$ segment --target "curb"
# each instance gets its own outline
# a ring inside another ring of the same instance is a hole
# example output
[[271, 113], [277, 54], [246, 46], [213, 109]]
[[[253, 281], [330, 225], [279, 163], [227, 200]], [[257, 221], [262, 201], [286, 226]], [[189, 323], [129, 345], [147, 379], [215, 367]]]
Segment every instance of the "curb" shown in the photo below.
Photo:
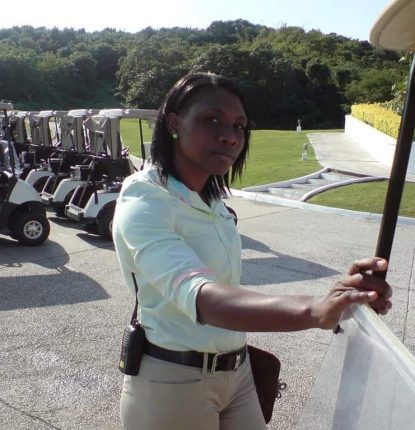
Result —
[[[382, 219], [382, 214], [363, 212], [317, 205], [309, 203], [277, 197], [271, 195], [245, 191], [235, 189], [231, 189], [231, 196], [236, 197], [240, 197], [249, 200], [293, 208], [310, 210], [355, 218], [368, 220], [380, 223]], [[415, 218], [399, 216], [397, 222], [398, 224], [407, 225], [415, 225]]]
[[[234, 189], [230, 189], [232, 197], [240, 197], [249, 200], [300, 209], [310, 210], [344, 216], [374, 221], [380, 223], [382, 219], [382, 214], [369, 213], [336, 208], [317, 205], [309, 203], [287, 199], [270, 195], [263, 194], [255, 192]], [[398, 224], [407, 225], [415, 225], [415, 218], [412, 218], [399, 216], [397, 222]], [[140, 158], [130, 154], [130, 157], [135, 164], [139, 165], [142, 161]]]
[[325, 167], [320, 170], [316, 172], [303, 176], [295, 178], [288, 180], [277, 182], [256, 186], [247, 187], [242, 189], [243, 191], [252, 192], [267, 192], [268, 188], [277, 187], [290, 187], [290, 185], [298, 183], [305, 183], [308, 179], [312, 179], [317, 178], [323, 173], [330, 171], [330, 168]]
[[305, 202], [312, 197], [325, 191], [336, 188], [352, 184], [376, 181], [383, 181], [389, 178], [382, 176], [374, 176], [355, 173], [328, 167], [324, 167], [324, 168], [316, 172], [300, 177], [295, 178], [288, 180], [256, 186], [242, 188], [242, 191], [253, 192], [269, 192], [269, 188], [289, 188], [293, 185], [306, 183], [310, 179], [319, 178], [324, 173], [331, 172], [343, 174], [351, 176], [355, 176], [355, 178], [331, 183], [311, 190], [303, 195], [299, 200], [300, 201]]

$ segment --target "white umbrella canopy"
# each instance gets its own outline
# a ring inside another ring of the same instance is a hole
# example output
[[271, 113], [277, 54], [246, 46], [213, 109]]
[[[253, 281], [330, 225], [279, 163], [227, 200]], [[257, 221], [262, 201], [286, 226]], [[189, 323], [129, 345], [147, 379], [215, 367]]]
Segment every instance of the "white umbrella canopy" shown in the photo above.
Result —
[[373, 26], [370, 33], [370, 42], [375, 46], [386, 49], [411, 51], [415, 50], [415, 0], [391, 0]]
[[[339, 430], [368, 430], [391, 429], [409, 430], [414, 428], [415, 416], [413, 405], [415, 401], [415, 358], [368, 306], [353, 306], [343, 318], [341, 323], [331, 341], [312, 392], [303, 411], [296, 429], [301, 430], [327, 428]], [[409, 158], [415, 126], [415, 61], [413, 61], [409, 74], [406, 95], [401, 122], [378, 241], [376, 255], [389, 260]], [[375, 45], [384, 49], [415, 50], [415, 0], [396, 0], [391, 2], [375, 23], [371, 32], [370, 41]], [[386, 271], [380, 275], [386, 277]]]
[[[415, 127], [415, 59], [413, 59], [409, 74], [399, 133], [390, 178], [378, 240], [376, 255], [389, 260], [391, 252], [405, 179], [411, 150]], [[391, 0], [370, 30], [370, 42], [379, 48], [411, 51], [415, 49], [415, 0]], [[381, 275], [386, 278], [386, 271]]]

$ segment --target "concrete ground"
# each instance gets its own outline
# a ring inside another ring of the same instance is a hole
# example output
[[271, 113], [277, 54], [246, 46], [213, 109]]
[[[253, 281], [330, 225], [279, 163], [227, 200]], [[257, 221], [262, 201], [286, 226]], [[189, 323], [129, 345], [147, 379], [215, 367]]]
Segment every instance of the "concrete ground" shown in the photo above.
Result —
[[[51, 235], [46, 243], [36, 248], [22, 247], [6, 236], [0, 236], [0, 402], [0, 429], [9, 430], [83, 429], [120, 430], [118, 407], [122, 376], [116, 367], [123, 328], [128, 323], [134, 301], [123, 284], [113, 246], [96, 236], [84, 232], [74, 223], [50, 215]], [[374, 255], [379, 227], [379, 221], [347, 216], [343, 213], [326, 213], [308, 209], [306, 203], [300, 208], [266, 203], [233, 197], [227, 203], [237, 211], [239, 218], [238, 226], [242, 239], [242, 287], [266, 293], [299, 294], [323, 294], [356, 258]], [[296, 333], [262, 333], [249, 335], [251, 342], [276, 353], [282, 362], [281, 378], [289, 385], [277, 403], [270, 429], [295, 429], [323, 362], [332, 335], [331, 331], [310, 330]], [[383, 319], [400, 340], [415, 354], [415, 307], [414, 296], [415, 226], [410, 224], [398, 224], [387, 278], [394, 288], [393, 309]]]
[[[391, 166], [385, 165], [380, 163], [376, 160], [358, 143], [342, 132], [326, 132], [324, 133], [312, 133], [308, 134], [308, 138], [314, 149], [317, 159], [322, 166], [348, 172], [383, 177], [390, 177], [391, 170]], [[415, 182], [415, 174], [407, 174], [406, 181]]]

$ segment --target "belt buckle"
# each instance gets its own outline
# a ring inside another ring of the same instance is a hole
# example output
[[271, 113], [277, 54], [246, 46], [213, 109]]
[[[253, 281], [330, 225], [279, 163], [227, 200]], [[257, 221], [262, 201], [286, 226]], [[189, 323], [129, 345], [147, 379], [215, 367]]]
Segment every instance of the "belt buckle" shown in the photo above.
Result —
[[234, 371], [238, 370], [239, 367], [241, 363], [241, 359], [242, 353], [238, 353], [237, 355], [236, 353], [235, 364], [233, 370]]
[[217, 353], [213, 358], [211, 370], [211, 373], [215, 373], [217, 372], [216, 367], [218, 363], [218, 359], [220, 356], [229, 355], [235, 355], [235, 363], [233, 369], [233, 371], [236, 371], [239, 367], [240, 366], [242, 353], [236, 353], [238, 354], [222, 352], [224, 353]]
[[217, 353], [213, 358], [211, 370], [211, 373], [216, 373], [216, 368], [218, 360], [219, 357], [225, 355], [229, 354], [227, 353]]

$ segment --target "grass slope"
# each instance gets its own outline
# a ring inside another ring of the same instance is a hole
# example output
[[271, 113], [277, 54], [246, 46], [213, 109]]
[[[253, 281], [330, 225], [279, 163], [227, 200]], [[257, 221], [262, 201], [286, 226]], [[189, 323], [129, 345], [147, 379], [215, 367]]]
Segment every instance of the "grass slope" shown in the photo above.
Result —
[[[304, 143], [308, 142], [306, 132], [297, 133], [293, 131], [265, 130], [253, 130], [251, 144], [245, 170], [241, 180], [236, 180], [231, 186], [235, 188], [239, 188], [281, 181], [298, 177], [320, 170], [321, 166], [316, 160], [312, 146], [308, 144], [308, 160], [302, 162], [301, 155]], [[382, 213], [384, 205], [387, 187], [387, 181], [351, 185], [331, 190], [318, 195], [309, 200], [310, 203], [359, 211], [364, 211], [374, 213]], [[129, 147], [132, 154], [140, 156], [138, 119], [123, 119], [121, 123], [121, 133], [124, 145]], [[415, 217], [415, 183], [406, 183], [402, 199], [400, 215], [410, 217]], [[143, 125], [144, 142], [151, 142], [152, 130], [143, 120]]]
[[[129, 148], [131, 154], [141, 157], [139, 126], [139, 121], [136, 119], [127, 118], [121, 120], [120, 125], [120, 132], [122, 137], [123, 145]], [[146, 121], [142, 121], [142, 128], [143, 132], [144, 142], [151, 142], [152, 132], [152, 128], [149, 127]]]
[[231, 185], [235, 188], [239, 188], [281, 181], [305, 175], [320, 170], [321, 167], [315, 159], [315, 155], [312, 146], [308, 144], [308, 160], [304, 161], [301, 160], [301, 155], [304, 143], [309, 143], [305, 132], [298, 133], [290, 131], [266, 130], [253, 130], [250, 149], [244, 173], [241, 180], [236, 181]]
[[[373, 213], [383, 213], [388, 184], [388, 180], [381, 182], [377, 182], [357, 184], [347, 186], [327, 191], [315, 196], [307, 201], [310, 203], [333, 207]], [[409, 217], [415, 217], [415, 184], [406, 182], [402, 197], [399, 215]]]

